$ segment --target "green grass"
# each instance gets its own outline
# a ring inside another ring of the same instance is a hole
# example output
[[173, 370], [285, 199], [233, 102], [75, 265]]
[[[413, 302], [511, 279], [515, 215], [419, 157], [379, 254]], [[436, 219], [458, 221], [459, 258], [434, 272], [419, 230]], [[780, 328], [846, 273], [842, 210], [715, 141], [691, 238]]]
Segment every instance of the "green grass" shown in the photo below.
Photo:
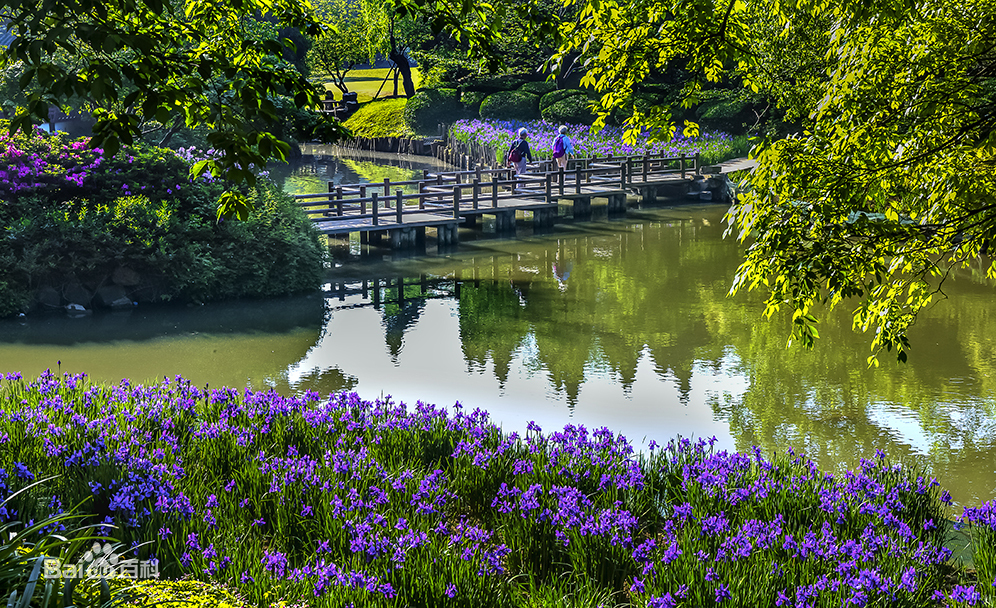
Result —
[[407, 102], [407, 98], [395, 98], [363, 104], [344, 124], [355, 136], [368, 138], [379, 137], [396, 137], [412, 135], [403, 118], [404, 107]]
[[[383, 87], [380, 91], [379, 99], [393, 95], [393, 77], [384, 82], [385, 77], [391, 68], [379, 68], [377, 69], [357, 70], [351, 71], [346, 79], [346, 84], [351, 92], [356, 92], [358, 101], [362, 103], [373, 100], [383, 82]], [[421, 76], [417, 67], [412, 67], [413, 81], [417, 89], [421, 81]], [[335, 93], [337, 99], [341, 98], [341, 91], [330, 83], [325, 83], [326, 89]], [[402, 79], [399, 76], [399, 96], [404, 94]]]

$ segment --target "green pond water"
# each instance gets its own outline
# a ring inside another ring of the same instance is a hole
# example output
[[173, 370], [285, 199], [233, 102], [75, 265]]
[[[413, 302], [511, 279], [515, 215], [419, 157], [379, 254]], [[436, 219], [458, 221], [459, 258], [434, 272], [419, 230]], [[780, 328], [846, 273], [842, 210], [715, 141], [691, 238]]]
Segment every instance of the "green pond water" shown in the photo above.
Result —
[[727, 297], [730, 280], [740, 260], [740, 246], [722, 238], [724, 208], [711, 205], [643, 208], [620, 219], [561, 223], [546, 234], [535, 234], [521, 221], [517, 239], [496, 238], [485, 221], [482, 231], [461, 230], [461, 246], [441, 255], [430, 242], [425, 255], [406, 256], [348, 241], [333, 241], [334, 264], [322, 294], [275, 300], [220, 303], [194, 307], [146, 307], [80, 317], [38, 316], [0, 322], [0, 369], [33, 376], [45, 369], [81, 372], [101, 381], [144, 381], [180, 374], [200, 385], [270, 387], [282, 392], [355, 390], [368, 399], [389, 395], [396, 400], [487, 409], [506, 430], [523, 430], [531, 419], [549, 431], [570, 424], [610, 427], [639, 445], [684, 436], [717, 436], [721, 448], [782, 450], [790, 446], [815, 458], [824, 469], [840, 471], [882, 450], [893, 459], [919, 464], [938, 477], [959, 504], [975, 505], [996, 496], [996, 356], [990, 336], [996, 335], [996, 300], [993, 288], [965, 274], [949, 285], [950, 298], [923, 314], [911, 336], [914, 351], [905, 366], [884, 355], [879, 368], [866, 368], [867, 338], [851, 332], [846, 310], [823, 321], [817, 350], [785, 349], [788, 319], [762, 320], [759, 295]]

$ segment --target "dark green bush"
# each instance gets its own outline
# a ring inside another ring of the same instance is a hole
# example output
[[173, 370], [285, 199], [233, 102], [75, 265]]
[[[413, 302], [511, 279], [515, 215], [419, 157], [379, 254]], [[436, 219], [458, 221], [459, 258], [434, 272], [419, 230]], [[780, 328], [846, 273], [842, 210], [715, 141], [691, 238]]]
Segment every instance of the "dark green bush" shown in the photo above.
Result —
[[479, 118], [481, 105], [488, 94], [480, 91], [464, 91], [460, 99], [460, 103], [463, 108], [464, 118]]
[[541, 111], [543, 111], [550, 106], [557, 102], [569, 97], [578, 96], [586, 96], [585, 91], [580, 89], [558, 89], [542, 95], [539, 106]]
[[480, 107], [480, 116], [485, 119], [516, 120], [528, 121], [539, 118], [539, 96], [523, 91], [503, 91], [486, 96]]
[[586, 95], [574, 95], [562, 99], [551, 104], [542, 111], [542, 118], [547, 121], [557, 123], [586, 124], [591, 124], [595, 118], [589, 107], [589, 101]]
[[404, 118], [407, 125], [416, 133], [433, 132], [439, 123], [450, 123], [462, 117], [461, 112], [462, 108], [458, 100], [458, 91], [454, 89], [423, 89], [415, 94], [405, 105]]
[[487, 93], [494, 93], [504, 91], [512, 91], [517, 89], [529, 81], [529, 78], [521, 75], [510, 74], [500, 76], [471, 79], [463, 84], [462, 89], [465, 91], [479, 91]]
[[528, 82], [521, 86], [519, 90], [525, 91], [531, 93], [542, 96], [551, 92], [557, 90], [556, 84], [548, 81], [540, 81], [538, 82]]

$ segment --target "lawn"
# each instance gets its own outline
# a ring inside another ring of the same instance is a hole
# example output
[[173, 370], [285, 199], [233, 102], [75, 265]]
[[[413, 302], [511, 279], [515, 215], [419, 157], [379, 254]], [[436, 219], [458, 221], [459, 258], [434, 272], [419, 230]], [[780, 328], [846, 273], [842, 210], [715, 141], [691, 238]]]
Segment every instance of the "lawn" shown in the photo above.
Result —
[[[394, 94], [393, 78], [389, 78], [385, 84], [384, 78], [391, 70], [387, 68], [377, 68], [375, 69], [357, 70], [351, 71], [346, 79], [346, 83], [350, 91], [358, 93], [358, 101], [362, 103], [374, 99], [383, 82], [383, 87], [380, 91], [379, 98], [387, 97]], [[412, 71], [413, 80], [416, 87], [420, 84], [421, 78], [418, 68], [413, 66]], [[331, 82], [327, 82], [325, 88], [335, 93], [337, 99], [341, 99], [341, 92]], [[399, 95], [404, 95], [402, 79], [399, 77], [398, 85]]]

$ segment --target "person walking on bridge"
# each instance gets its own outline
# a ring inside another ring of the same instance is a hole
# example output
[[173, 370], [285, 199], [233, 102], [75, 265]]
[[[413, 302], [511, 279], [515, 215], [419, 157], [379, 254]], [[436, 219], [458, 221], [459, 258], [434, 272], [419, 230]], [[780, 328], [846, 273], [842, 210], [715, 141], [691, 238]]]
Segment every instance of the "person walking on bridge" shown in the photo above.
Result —
[[528, 133], [527, 129], [523, 127], [518, 130], [518, 137], [511, 145], [506, 156], [507, 164], [513, 167], [517, 176], [526, 172], [527, 166], [527, 162], [533, 162], [527, 137]]
[[553, 152], [553, 156], [556, 161], [559, 168], [566, 170], [569, 157], [574, 151], [572, 142], [567, 133], [569, 128], [565, 125], [559, 127], [559, 133], [554, 139], [552, 144]]

